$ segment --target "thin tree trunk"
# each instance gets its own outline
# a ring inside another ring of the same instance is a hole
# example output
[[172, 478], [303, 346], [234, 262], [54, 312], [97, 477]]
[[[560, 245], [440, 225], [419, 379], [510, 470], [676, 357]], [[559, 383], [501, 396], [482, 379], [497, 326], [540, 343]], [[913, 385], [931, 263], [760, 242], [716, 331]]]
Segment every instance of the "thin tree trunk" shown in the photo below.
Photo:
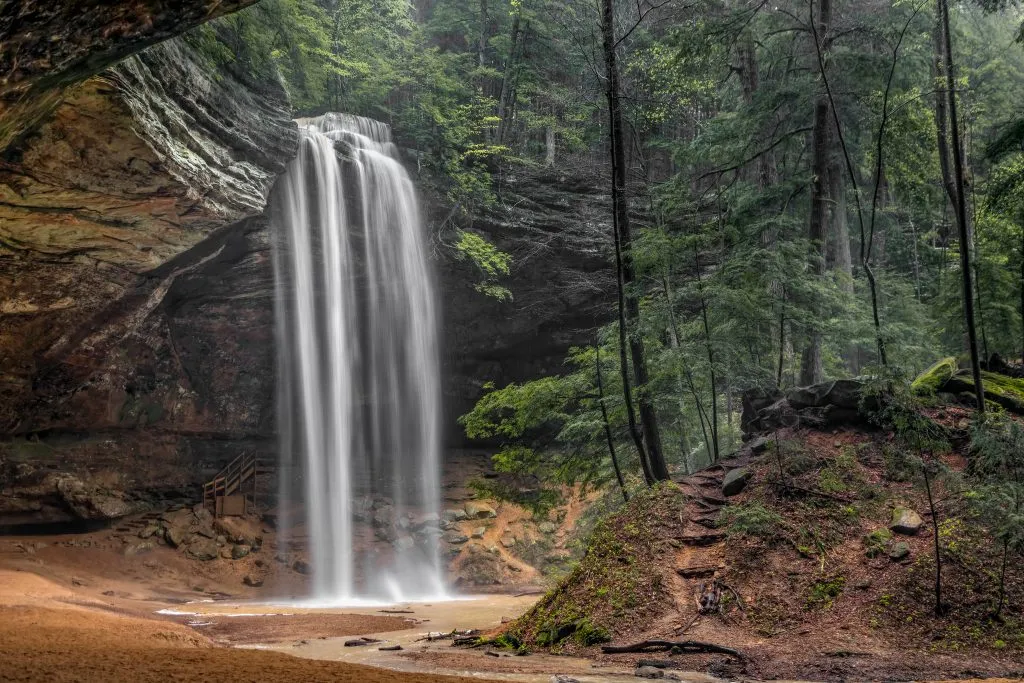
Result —
[[713, 438], [713, 462], [718, 462], [720, 454], [719, 447], [718, 408], [717, 388], [714, 351], [710, 334], [706, 301], [704, 295], [701, 274], [701, 266], [696, 246], [694, 250], [696, 273], [705, 339], [706, 352], [708, 358], [712, 414], [711, 421], [711, 430]]
[[651, 476], [655, 481], [670, 479], [662, 450], [656, 414], [647, 391], [649, 381], [643, 337], [640, 328], [640, 310], [638, 294], [632, 289], [636, 280], [633, 259], [626, 170], [625, 135], [621, 107], [619, 77], [615, 42], [613, 0], [602, 0], [602, 35], [606, 74], [606, 95], [609, 111], [609, 135], [612, 181], [613, 226], [617, 236], [617, 261], [619, 286], [625, 306], [619, 321], [629, 323], [628, 341], [638, 395], [638, 406], [642, 432], [638, 433], [646, 451]]
[[619, 464], [610, 425], [608, 414], [605, 403], [602, 372], [601, 367], [600, 344], [596, 342], [595, 347], [596, 358], [595, 361], [597, 386], [598, 390], [599, 404], [602, 416], [604, 428], [607, 444], [615, 475], [625, 502], [629, 502], [629, 496]]
[[783, 298], [780, 306], [779, 325], [779, 352], [777, 378], [776, 388], [781, 390], [784, 369], [785, 353], [785, 345], [786, 341], [785, 334], [785, 291], [783, 288]]
[[984, 414], [985, 405], [974, 311], [974, 301], [968, 228], [964, 182], [964, 169], [958, 124], [956, 91], [955, 90], [955, 66], [952, 56], [948, 0], [938, 0], [940, 8], [943, 33], [951, 134], [955, 192], [955, 205], [958, 225], [964, 313], [978, 412]]
[[936, 507], [932, 490], [928, 463], [926, 460], [923, 464], [923, 473], [933, 528], [934, 555], [935, 565], [935, 579], [934, 586], [935, 602], [934, 611], [937, 616], [944, 616], [945, 610], [942, 600], [942, 584], [941, 579], [942, 561], [941, 556], [939, 530]]

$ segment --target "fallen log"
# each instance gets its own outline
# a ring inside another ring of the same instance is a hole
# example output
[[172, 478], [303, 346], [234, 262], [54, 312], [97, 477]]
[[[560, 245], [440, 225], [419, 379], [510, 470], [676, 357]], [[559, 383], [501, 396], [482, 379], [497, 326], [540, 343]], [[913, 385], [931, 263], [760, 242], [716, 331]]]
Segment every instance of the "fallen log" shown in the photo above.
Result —
[[477, 636], [454, 636], [452, 644], [454, 646], [471, 646], [476, 647], [482, 645], [483, 643], [482, 639]]
[[344, 647], [355, 647], [366, 646], [372, 644], [382, 642], [378, 639], [376, 639], [365, 637], [360, 637], [362, 638], [348, 640], [344, 642]]
[[745, 658], [742, 653], [734, 649], [711, 643], [696, 641], [681, 641], [647, 640], [635, 644], [620, 646], [610, 645], [602, 646], [602, 652], [606, 654], [657, 652], [676, 650], [684, 654], [705, 653], [725, 654], [741, 659]]

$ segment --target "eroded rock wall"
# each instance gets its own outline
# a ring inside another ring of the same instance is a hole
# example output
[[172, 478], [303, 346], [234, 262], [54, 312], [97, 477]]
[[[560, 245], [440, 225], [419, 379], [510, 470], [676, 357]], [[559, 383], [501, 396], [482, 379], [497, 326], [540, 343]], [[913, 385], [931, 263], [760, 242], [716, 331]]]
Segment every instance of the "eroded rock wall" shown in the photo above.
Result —
[[[267, 224], [262, 216], [271, 187], [297, 149], [297, 133], [287, 96], [275, 73], [256, 75], [229, 64], [217, 63], [185, 39], [175, 39], [156, 46], [64, 92], [63, 104], [0, 165], [0, 429], [7, 436], [0, 448], [0, 524], [111, 516], [155, 496], [180, 494], [243, 450], [272, 449], [273, 288]], [[81, 502], [93, 495], [96, 505]]]
[[[482, 393], [485, 382], [499, 386], [562, 372], [569, 347], [593, 344], [595, 329], [614, 317], [615, 290], [611, 229], [611, 204], [604, 180], [580, 170], [534, 169], [501, 177], [497, 201], [463, 226], [478, 232], [512, 257], [511, 275], [500, 283], [511, 291], [511, 300], [501, 302], [474, 289], [481, 278], [472, 265], [448, 258], [440, 263], [444, 324], [443, 347], [443, 374], [449, 442], [458, 443], [464, 439], [455, 419], [469, 410]], [[445, 216], [439, 212], [433, 220], [438, 231]]]
[[255, 0], [138, 0], [131, 2], [85, 2], [69, 0], [5, 0], [0, 6], [0, 112], [0, 153], [29, 132], [61, 102], [65, 88], [74, 85], [148, 46], [177, 35], [196, 25], [252, 4]]

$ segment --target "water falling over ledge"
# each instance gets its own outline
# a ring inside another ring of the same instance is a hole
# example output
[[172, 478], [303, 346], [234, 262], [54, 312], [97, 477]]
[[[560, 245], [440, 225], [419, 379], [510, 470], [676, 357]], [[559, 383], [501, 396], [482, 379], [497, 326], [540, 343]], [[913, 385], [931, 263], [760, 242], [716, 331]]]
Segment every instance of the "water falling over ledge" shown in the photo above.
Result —
[[405, 601], [443, 597], [444, 589], [439, 554], [440, 458], [440, 398], [436, 300], [414, 185], [399, 161], [386, 124], [360, 117], [331, 114], [299, 121], [301, 146], [271, 198], [275, 214], [274, 265], [277, 295], [278, 417], [281, 445], [279, 529], [295, 538], [305, 535], [312, 574], [312, 601], [336, 605], [368, 600]]

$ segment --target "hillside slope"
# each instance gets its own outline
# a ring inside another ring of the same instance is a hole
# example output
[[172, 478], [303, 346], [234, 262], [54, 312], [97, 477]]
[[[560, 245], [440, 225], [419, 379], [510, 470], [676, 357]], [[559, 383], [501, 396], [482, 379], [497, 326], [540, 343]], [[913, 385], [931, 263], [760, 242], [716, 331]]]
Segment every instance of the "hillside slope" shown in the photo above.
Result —
[[[1005, 606], [995, 619], [1001, 551], [974, 516], [963, 489], [932, 480], [942, 561], [944, 617], [934, 616], [934, 534], [925, 488], [909, 454], [892, 433], [861, 422], [827, 429], [804, 426], [782, 427], [752, 441], [736, 456], [702, 472], [654, 488], [637, 497], [597, 528], [581, 565], [531, 611], [509, 627], [502, 639], [509, 645], [583, 653], [619, 663], [656, 659], [661, 665], [722, 675], [823, 680], [954, 678], [989, 676], [1024, 677], [1024, 567], [1017, 557], [1007, 562]], [[938, 456], [954, 478], [966, 468], [971, 412], [954, 405], [929, 408], [926, 416], [949, 435], [950, 449]], [[718, 654], [601, 654], [602, 642], [625, 645], [647, 640], [702, 641], [740, 650], [742, 658]], [[900, 532], [890, 529], [903, 516]]]

